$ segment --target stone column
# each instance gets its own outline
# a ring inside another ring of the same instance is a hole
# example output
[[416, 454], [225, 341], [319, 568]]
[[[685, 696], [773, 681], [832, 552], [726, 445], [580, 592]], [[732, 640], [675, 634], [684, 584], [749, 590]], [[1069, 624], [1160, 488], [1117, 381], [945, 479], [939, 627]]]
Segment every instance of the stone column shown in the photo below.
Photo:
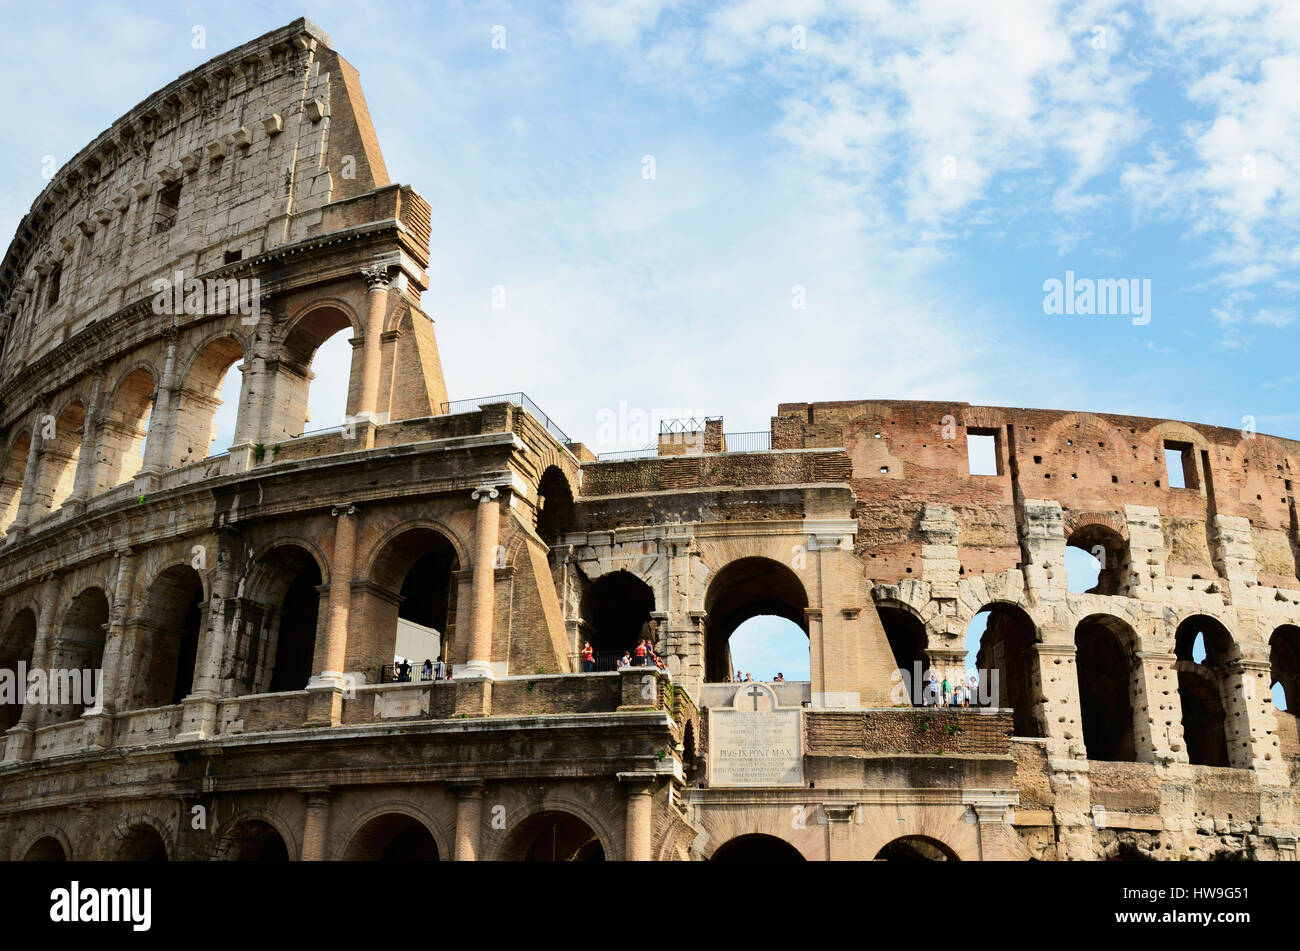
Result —
[[262, 300], [258, 323], [249, 332], [250, 346], [239, 369], [242, 375], [241, 386], [235, 429], [231, 447], [232, 471], [245, 471], [254, 464], [254, 448], [264, 437], [275, 387], [275, 372], [271, 347], [274, 318], [270, 300]]
[[330, 790], [326, 787], [314, 787], [300, 790], [304, 795], [306, 808], [302, 838], [300, 861], [326, 861], [326, 850], [329, 820]]
[[1131, 691], [1134, 714], [1134, 736], [1136, 761], [1166, 764], [1174, 762], [1188, 763], [1182, 726], [1181, 707], [1176, 668], [1177, 660], [1175, 654], [1142, 650], [1134, 655], [1139, 664], [1132, 672]]
[[350, 580], [353, 573], [355, 550], [355, 506], [346, 503], [331, 507], [331, 513], [336, 519], [336, 530], [333, 551], [330, 561], [330, 580], [325, 644], [322, 654], [321, 671], [312, 677], [307, 689], [315, 694], [309, 702], [308, 725], [338, 725], [341, 720], [343, 692], [349, 683], [343, 669], [346, 663], [351, 592]]
[[31, 521], [34, 503], [39, 490], [41, 474], [41, 458], [44, 453], [44, 441], [41, 434], [44, 419], [48, 414], [48, 408], [43, 406], [35, 419], [32, 429], [22, 486], [18, 510], [15, 518], [7, 530], [8, 534], [20, 533]]
[[94, 368], [91, 396], [85, 411], [82, 440], [72, 495], [66, 500], [79, 512], [84, 511], [84, 503], [94, 495], [95, 488], [94, 483], [99, 452], [100, 408], [104, 378], [102, 365]]
[[1286, 784], [1288, 767], [1281, 754], [1277, 736], [1276, 712], [1271, 699], [1271, 665], [1266, 658], [1242, 657], [1226, 665], [1221, 677], [1223, 688], [1221, 692], [1226, 718], [1225, 730], [1231, 766], [1256, 770], [1263, 784]]
[[356, 416], [374, 423], [379, 422], [377, 408], [381, 369], [382, 343], [381, 338], [386, 315], [390, 280], [388, 265], [377, 265], [363, 269], [362, 273], [369, 287], [367, 316], [364, 332], [363, 369], [359, 401]]
[[203, 614], [196, 654], [196, 661], [192, 693], [184, 699], [185, 708], [182, 727], [177, 740], [205, 739], [219, 733], [218, 704], [221, 694], [221, 669], [224, 657], [228, 624], [227, 604], [235, 589], [235, 556], [236, 534], [228, 528], [219, 529], [216, 561], [211, 570], [210, 596]]
[[[55, 607], [59, 600], [61, 583], [61, 574], [53, 573], [45, 577], [41, 592], [41, 601], [33, 650], [32, 670], [47, 670], [54, 643], [53, 619]], [[39, 705], [24, 702], [19, 722], [7, 732], [5, 761], [25, 761], [31, 758], [34, 745], [34, 730], [38, 727]], [[16, 684], [17, 689], [26, 690], [26, 684]]]
[[478, 502], [475, 538], [475, 556], [473, 568], [471, 626], [466, 669], [454, 671], [457, 679], [472, 678], [492, 678], [492, 649], [495, 596], [495, 561], [499, 538], [500, 510], [498, 488], [485, 485], [474, 490], [471, 497]]
[[123, 649], [126, 636], [126, 622], [132, 608], [136, 575], [136, 560], [133, 552], [128, 546], [118, 551], [118, 569], [101, 665], [102, 669], [98, 711], [85, 714], [87, 743], [91, 748], [106, 749], [113, 745], [113, 723], [118, 697], [124, 686], [123, 668], [127, 666]]
[[824, 803], [822, 808], [827, 820], [827, 859], [831, 861], [844, 861], [852, 859], [852, 823], [856, 810], [856, 803]]
[[483, 791], [483, 783], [477, 780], [453, 781], [451, 785], [457, 795], [457, 805], [453, 861], [477, 861], [480, 853]]
[[174, 415], [175, 409], [176, 371], [178, 335], [174, 328], [168, 331], [164, 363], [149, 424], [149, 432], [146, 438], [145, 460], [140, 473], [155, 476], [165, 470], [169, 466], [172, 438], [176, 429]]
[[629, 861], [649, 861], [652, 857], [652, 806], [656, 775], [651, 772], [619, 773], [618, 778], [625, 784], [626, 814], [625, 859]]

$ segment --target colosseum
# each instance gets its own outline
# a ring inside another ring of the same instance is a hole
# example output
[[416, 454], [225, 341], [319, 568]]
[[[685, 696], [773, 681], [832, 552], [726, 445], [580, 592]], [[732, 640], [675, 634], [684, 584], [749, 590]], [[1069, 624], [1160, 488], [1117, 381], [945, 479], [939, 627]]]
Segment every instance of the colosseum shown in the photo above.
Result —
[[[1192, 423], [1092, 413], [888, 400], [778, 404], [767, 433], [727, 433], [721, 417], [670, 423], [647, 451], [595, 456], [522, 393], [449, 400], [432, 320], [420, 307], [428, 282], [431, 206], [413, 187], [390, 182], [356, 72], [311, 21], [298, 20], [213, 59], [140, 102], [57, 171], [22, 220], [0, 267], [0, 531], [1, 856], [13, 859], [442, 860], [985, 859], [1295, 859], [1300, 817], [1297, 719], [1300, 697], [1300, 530], [1294, 486], [1300, 442]], [[809, 682], [732, 683], [731, 633], [753, 616], [785, 617], [808, 636]], [[306, 405], [314, 355], [327, 338], [351, 331], [346, 424], [310, 432]], [[964, 667], [968, 627], [985, 617], [973, 707], [927, 705], [928, 672]], [[241, 384], [233, 445], [214, 446], [213, 421], [227, 371]], [[1095, 554], [1103, 567], [1090, 591], [1070, 591], [1064, 562], [1070, 546]], [[446, 670], [393, 673], [396, 657], [444, 656]], [[971, 438], [992, 444], [994, 466], [972, 466]], [[664, 663], [637, 663], [643, 637]]]

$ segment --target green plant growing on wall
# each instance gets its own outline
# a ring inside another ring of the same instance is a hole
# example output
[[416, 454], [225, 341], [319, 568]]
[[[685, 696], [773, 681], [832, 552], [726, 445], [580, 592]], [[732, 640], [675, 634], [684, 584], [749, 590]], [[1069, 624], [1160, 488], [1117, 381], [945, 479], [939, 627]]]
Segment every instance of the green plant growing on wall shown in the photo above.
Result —
[[260, 463], [264, 460], [266, 448], [264, 444], [260, 443], [256, 443], [254, 446], [254, 458], [257, 463]]

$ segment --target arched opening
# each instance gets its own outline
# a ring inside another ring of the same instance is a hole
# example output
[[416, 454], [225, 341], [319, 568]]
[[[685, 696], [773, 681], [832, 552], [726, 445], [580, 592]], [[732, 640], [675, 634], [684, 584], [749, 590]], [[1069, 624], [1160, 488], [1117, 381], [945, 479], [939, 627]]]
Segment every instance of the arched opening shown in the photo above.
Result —
[[645, 582], [629, 572], [620, 570], [603, 575], [587, 588], [581, 600], [580, 639], [590, 642], [595, 653], [596, 670], [611, 670], [616, 668], [618, 659], [624, 651], [632, 652], [635, 661], [635, 646], [644, 638], [655, 639], [655, 630], [651, 615], [655, 608], [655, 593]]
[[205, 613], [202, 581], [197, 571], [187, 565], [173, 565], [161, 573], [150, 586], [144, 599], [143, 616], [133, 624], [136, 642], [126, 709], [141, 709], [179, 703], [192, 692], [199, 637]]
[[1285, 711], [1294, 716], [1300, 712], [1300, 627], [1293, 625], [1284, 625], [1277, 628], [1269, 638], [1272, 692], [1274, 705], [1278, 711]]
[[247, 597], [239, 602], [235, 655], [237, 676], [252, 693], [304, 690], [312, 674], [319, 621], [321, 571], [316, 559], [302, 547], [290, 544], [275, 547], [260, 557], [250, 573]]
[[439, 855], [436, 842], [431, 832], [418, 820], [408, 815], [393, 813], [376, 817], [367, 822], [353, 837], [345, 850], [344, 859], [355, 861], [439, 861]]
[[527, 818], [516, 827], [500, 857], [504, 860], [539, 862], [604, 861], [606, 857], [604, 848], [596, 834], [586, 822], [571, 814], [558, 811], [547, 811]]
[[769, 615], [757, 615], [741, 623], [731, 634], [729, 647], [736, 674], [745, 680], [765, 681], [806, 682], [811, 681], [809, 638], [799, 626], [784, 617]]
[[[225, 452], [233, 440], [234, 425], [242, 374], [231, 370], [244, 355], [242, 345], [234, 337], [221, 337], [207, 344], [190, 366], [179, 394], [176, 409], [176, 428], [173, 441], [170, 465], [174, 467], [201, 460], [216, 452]], [[217, 442], [218, 433], [224, 433], [225, 439]]]
[[56, 862], [67, 861], [68, 857], [61, 843], [55, 838], [51, 836], [43, 836], [34, 842], [23, 857], [23, 861], [42, 862]]
[[36, 620], [34, 612], [29, 608], [21, 610], [10, 623], [0, 642], [0, 677], [12, 677], [12, 697], [4, 695], [4, 690], [0, 688], [0, 734], [20, 722], [27, 684], [18, 680], [19, 663], [31, 667], [36, 635]]
[[274, 407], [268, 425], [268, 444], [340, 425], [345, 422], [351, 385], [354, 351], [351, 337], [343, 332], [353, 329], [348, 316], [336, 307], [322, 307], [314, 310], [295, 324], [282, 345], [276, 373]]
[[1119, 619], [1104, 615], [1093, 615], [1080, 622], [1076, 629], [1076, 665], [1084, 740], [1089, 760], [1136, 761], [1134, 711], [1131, 698], [1132, 645], [1137, 641], [1132, 629]]
[[731, 645], [731, 637], [741, 625], [752, 618], [763, 616], [782, 619], [793, 624], [808, 637], [807, 617], [808, 599], [802, 583], [792, 570], [779, 562], [761, 557], [748, 557], [729, 563], [713, 577], [706, 592], [704, 604], [707, 617], [705, 639], [705, 680], [720, 683], [736, 670]]
[[11, 445], [3, 468], [0, 472], [0, 531], [7, 531], [19, 512], [21, 497], [31, 440], [29, 432], [21, 432]]
[[538, 486], [539, 506], [536, 528], [539, 536], [549, 544], [554, 544], [562, 534], [573, 530], [575, 525], [575, 512], [573, 496], [568, 481], [558, 467], [550, 466], [544, 472]]
[[389, 542], [376, 560], [371, 580], [385, 594], [372, 599], [370, 609], [375, 642], [369, 647], [377, 652], [380, 665], [393, 665], [405, 660], [418, 669], [425, 659], [435, 660], [440, 656], [450, 663], [450, 650], [453, 643], [459, 561], [455, 547], [445, 535], [433, 529], [417, 528], [403, 533]]
[[252, 862], [287, 862], [289, 858], [287, 846], [283, 838], [276, 828], [264, 820], [245, 820], [233, 831], [227, 854], [231, 861]]
[[96, 492], [105, 491], [133, 478], [142, 466], [149, 427], [156, 383], [151, 373], [143, 368], [138, 368], [127, 375], [119, 384], [111, 400], [101, 428], [97, 468]]
[[85, 424], [85, 410], [81, 402], [73, 402], [63, 409], [55, 421], [53, 432], [48, 439], [42, 439], [40, 483], [36, 495], [33, 517], [38, 518], [60, 507], [75, 489], [75, 479], [81, 450]]
[[926, 656], [927, 638], [924, 624], [911, 612], [901, 608], [884, 605], [879, 605], [877, 611], [897, 669], [897, 682], [891, 685], [891, 699], [895, 704], [910, 703], [915, 706], [922, 705], [924, 687], [929, 667]]
[[139, 823], [131, 828], [119, 844], [115, 861], [160, 862], [168, 861], [168, 854], [166, 846], [162, 838], [154, 827], [146, 823]]
[[109, 602], [100, 588], [89, 588], [79, 594], [65, 613], [51, 670], [59, 675], [47, 678], [49, 696], [43, 725], [66, 722], [97, 706], [102, 685], [102, 665], [106, 631], [109, 620]]
[[919, 835], [910, 835], [897, 838], [888, 843], [879, 850], [875, 857], [876, 861], [913, 862], [958, 861], [958, 856], [951, 848], [936, 839]]
[[1080, 526], [1068, 537], [1065, 558], [1068, 591], [1075, 593], [1088, 593], [1102, 595], [1116, 595], [1126, 593], [1124, 581], [1129, 571], [1128, 545], [1120, 534], [1107, 526], [1094, 523]]
[[711, 856], [710, 861], [770, 862], [801, 862], [805, 860], [802, 854], [793, 846], [781, 839], [767, 834], [754, 833], [739, 836], [729, 840], [719, 847]]
[[1032, 619], [1018, 606], [996, 603], [979, 612], [968, 627], [966, 646], [968, 651], [966, 669], [949, 678], [955, 685], [959, 685], [971, 706], [1010, 707], [1013, 712], [1014, 734], [1023, 737], [1041, 737], [1046, 735], [1038, 717], [1036, 659], [1033, 649], [1038, 639]]
[[1183, 733], [1189, 760], [1192, 764], [1225, 767], [1230, 765], [1227, 741], [1227, 720], [1224, 701], [1229, 664], [1236, 654], [1231, 636], [1219, 621], [1203, 615], [1192, 615], [1180, 624], [1175, 633], [1179, 697], [1182, 708]]

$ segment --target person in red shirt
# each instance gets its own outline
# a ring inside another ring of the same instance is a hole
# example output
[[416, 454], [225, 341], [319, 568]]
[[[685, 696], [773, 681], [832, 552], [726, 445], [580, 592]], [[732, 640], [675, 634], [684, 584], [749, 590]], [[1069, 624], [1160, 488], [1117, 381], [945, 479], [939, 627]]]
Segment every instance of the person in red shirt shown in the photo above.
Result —
[[638, 644], [636, 648], [637, 666], [645, 666], [646, 662], [647, 652], [646, 642], [643, 638]]
[[595, 668], [594, 659], [594, 652], [592, 647], [589, 642], [584, 641], [581, 656], [583, 672], [593, 672]]

